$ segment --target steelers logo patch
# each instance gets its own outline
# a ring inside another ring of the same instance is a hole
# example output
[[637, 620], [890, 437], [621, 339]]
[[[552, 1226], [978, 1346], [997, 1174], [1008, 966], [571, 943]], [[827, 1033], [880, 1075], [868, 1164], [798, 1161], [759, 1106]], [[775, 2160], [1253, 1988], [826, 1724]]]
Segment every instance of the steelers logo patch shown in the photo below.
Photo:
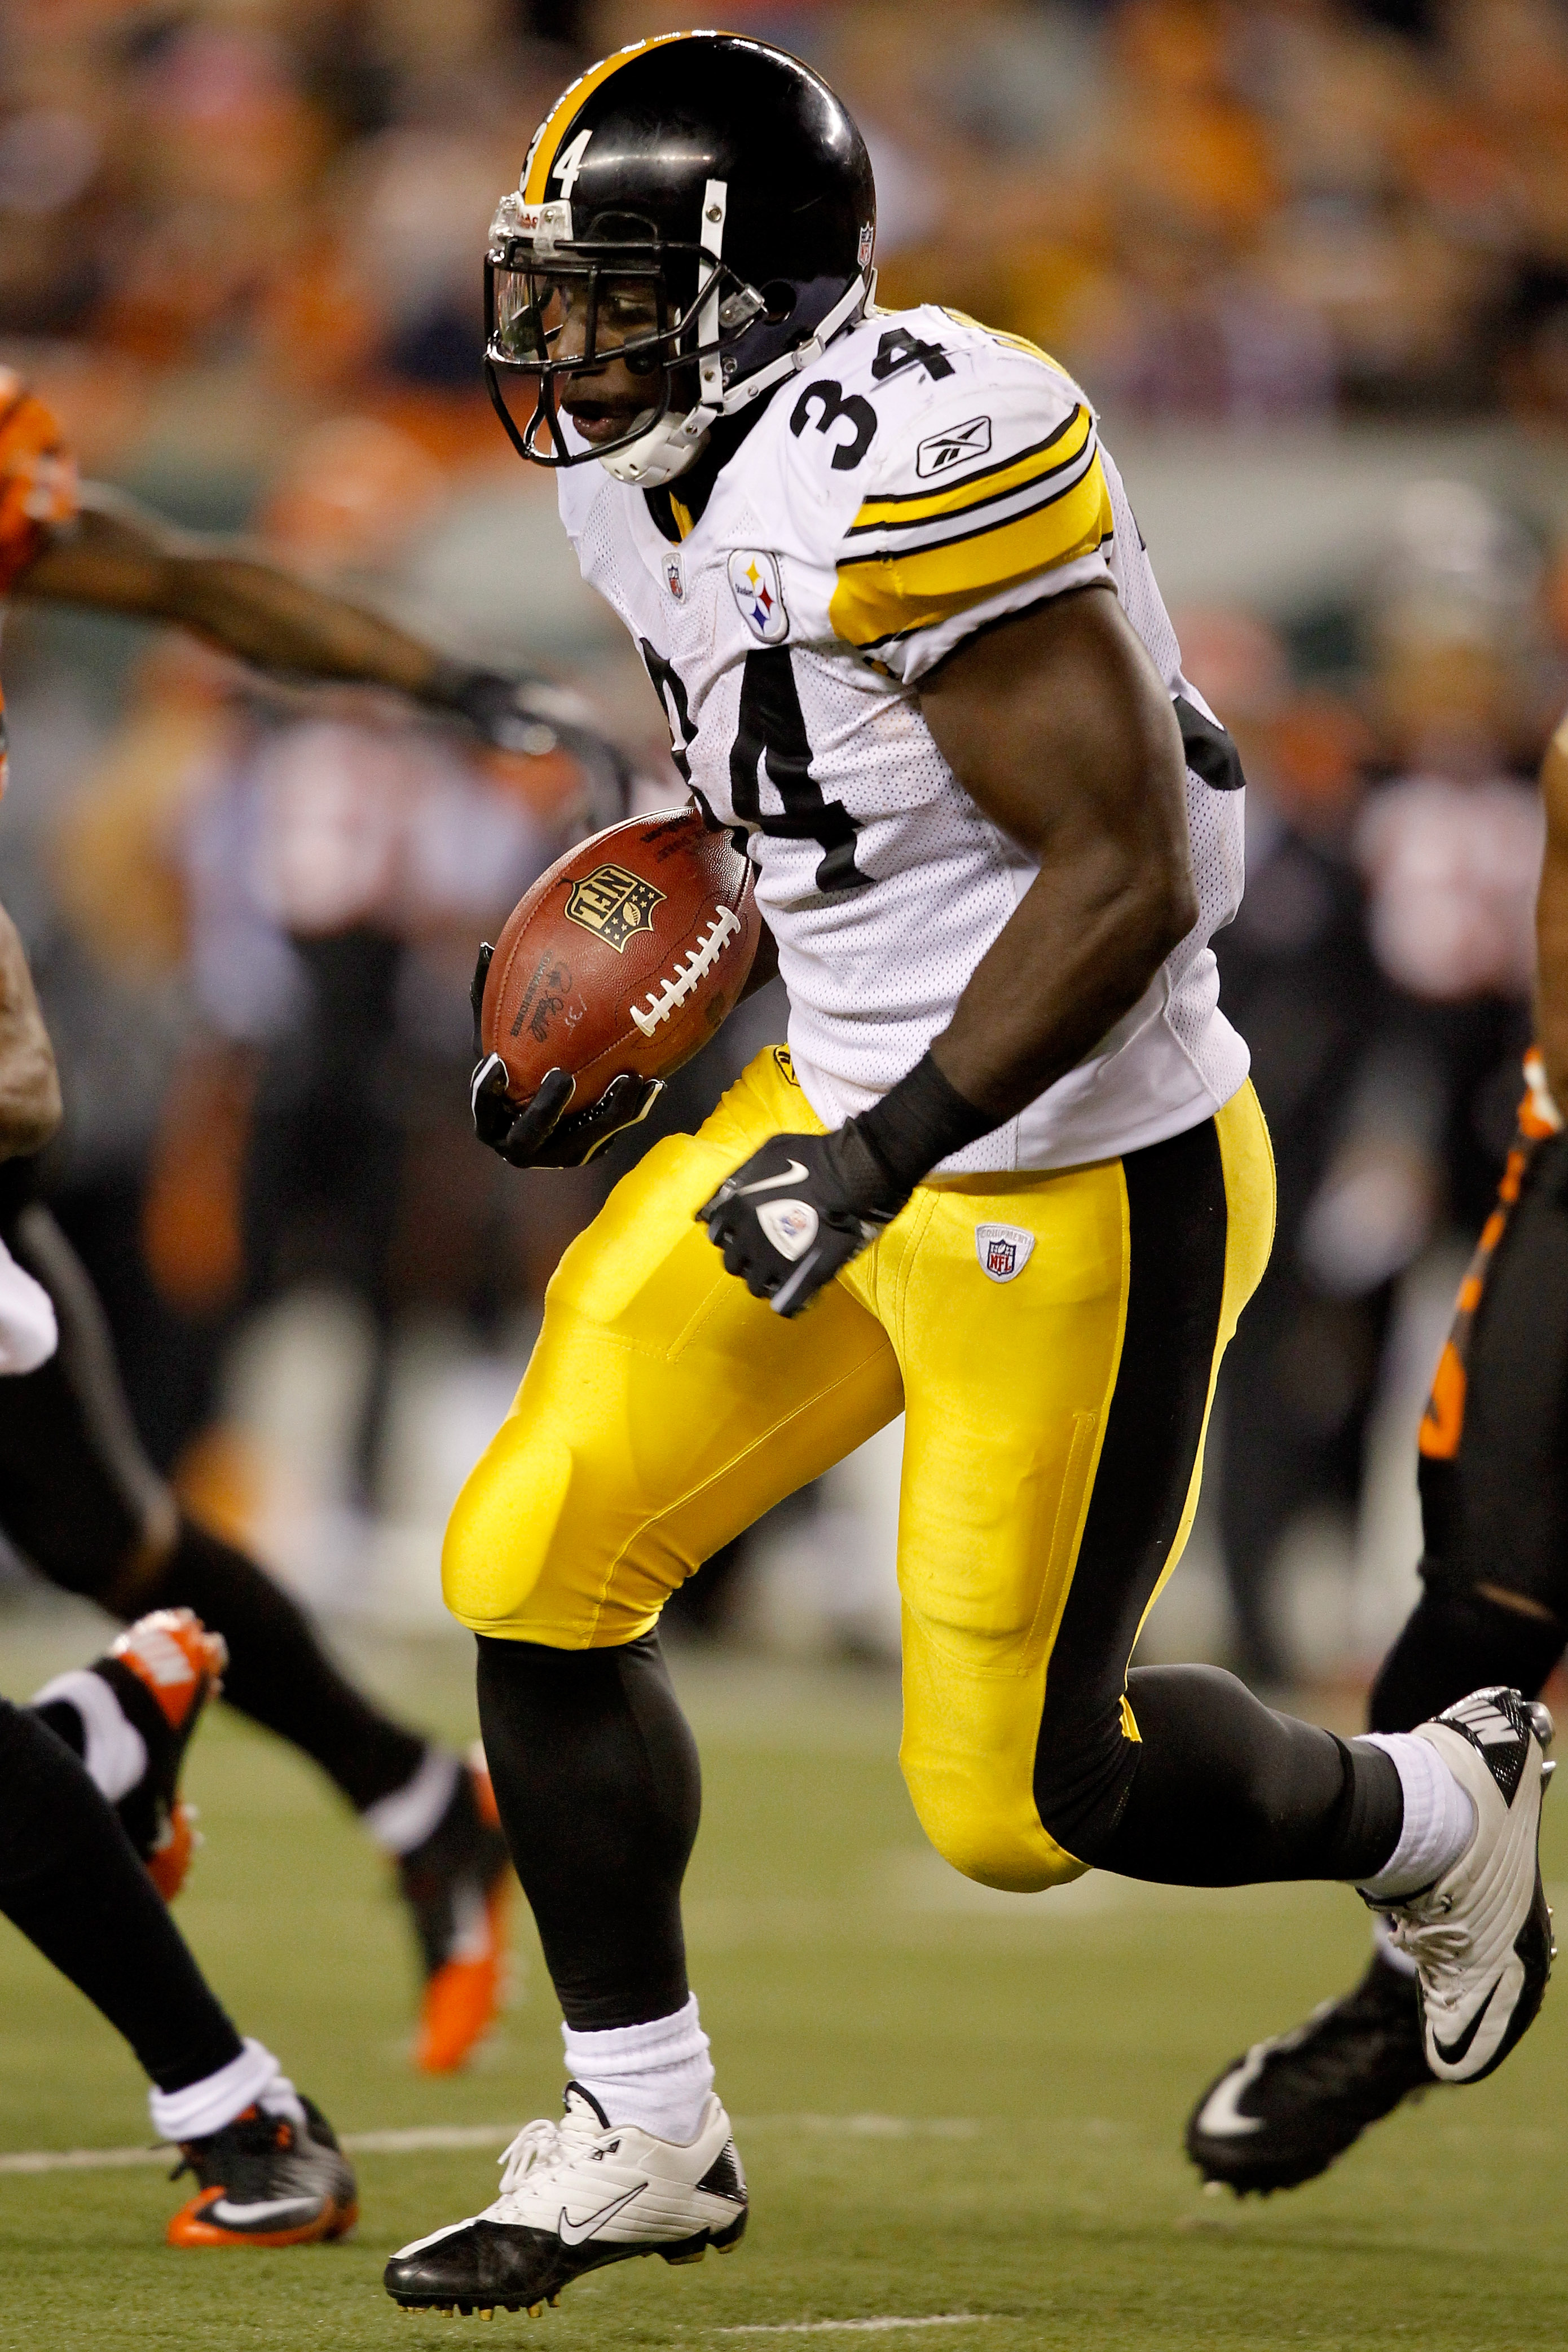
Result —
[[564, 911], [568, 919], [595, 936], [619, 954], [634, 933], [653, 930], [653, 910], [667, 896], [647, 881], [616, 864], [605, 864], [571, 885]]
[[787, 635], [789, 626], [776, 558], [765, 552], [741, 549], [729, 557], [728, 576], [736, 604], [753, 636], [764, 644], [780, 644]]

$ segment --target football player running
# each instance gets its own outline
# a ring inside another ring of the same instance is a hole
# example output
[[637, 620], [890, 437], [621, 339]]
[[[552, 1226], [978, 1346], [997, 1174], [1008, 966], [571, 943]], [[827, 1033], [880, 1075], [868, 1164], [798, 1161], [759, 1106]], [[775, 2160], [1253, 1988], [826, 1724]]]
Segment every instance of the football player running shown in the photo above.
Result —
[[[1527, 1089], [1496, 1204], [1462, 1284], [1419, 1436], [1418, 1475], [1423, 1520], [1422, 1596], [1380, 1670], [1368, 1702], [1372, 1730], [1397, 1734], [1453, 1704], [1481, 1676], [1536, 1694], [1560, 1661], [1568, 1634], [1568, 1153], [1560, 1104], [1568, 1100], [1568, 719], [1563, 720], [1542, 763], [1547, 846], [1537, 907], [1539, 1049], [1526, 1058]], [[1198, 2101], [1187, 2126], [1186, 2147], [1206, 2179], [1244, 2193], [1292, 2187], [1319, 2174], [1373, 2123], [1435, 2079], [1422, 2040], [1417, 1985], [1407, 1953], [1378, 1920], [1370, 1964], [1356, 1988], [1291, 2031], [1259, 2043], [1230, 2064]]]
[[[508, 1867], [486, 1776], [374, 1707], [329, 1658], [298, 1603], [248, 1557], [187, 1517], [141, 1449], [120, 1382], [101, 1307], [85, 1269], [43, 1201], [28, 1148], [0, 1168], [0, 1278], [41, 1294], [59, 1344], [0, 1387], [0, 1530], [45, 1577], [125, 1618], [186, 1606], [226, 1639], [228, 1700], [308, 1754], [328, 1772], [395, 1864], [418, 1941], [425, 1979], [416, 2053], [422, 2067], [444, 2072], [463, 2063], [498, 2007]], [[231, 544], [189, 538], [102, 485], [80, 485], [55, 417], [9, 371], [0, 369], [0, 593], [180, 624], [230, 653], [284, 676], [374, 684], [461, 718], [503, 749], [525, 753], [571, 748], [599, 824], [623, 813], [618, 755], [574, 719], [550, 688], [454, 663], [382, 619]], [[0, 909], [0, 994], [23, 1015], [37, 1007], [20, 940]], [[0, 715], [0, 790], [5, 786], [4, 722]]]
[[[198, 2189], [166, 2226], [174, 2245], [291, 2245], [342, 2236], [356, 2221], [355, 2180], [321, 2112], [298, 2094], [265, 2045], [239, 2036], [164, 1908], [189, 1861], [192, 1835], [176, 1784], [186, 1745], [226, 1664], [223, 1642], [185, 1608], [149, 1613], [92, 1665], [56, 1677], [26, 1709], [0, 1697], [0, 1911], [91, 2001], [127, 2041], [149, 2078], [153, 2128], [175, 2144]], [[50, 1045], [14, 931], [0, 913], [0, 1160], [42, 1149], [59, 1121], [61, 1103]], [[50, 1296], [0, 1248], [0, 1410], [8, 1385], [47, 1363], [58, 1341]]]
[[[535, 2305], [588, 2268], [640, 2254], [685, 2263], [740, 2239], [747, 2191], [686, 1970], [679, 1896], [700, 1811], [697, 1756], [657, 1647], [660, 1605], [721, 1544], [902, 1412], [903, 1772], [925, 1831], [954, 1867], [998, 1888], [1038, 1891], [1098, 1867], [1167, 1883], [1338, 1878], [1388, 1906], [1422, 1978], [1429, 2046], [1457, 2077], [1498, 2064], [1540, 2005], [1549, 1948], [1535, 1846], [1547, 1724], [1510, 1690], [1490, 1694], [1484, 1746], [1461, 1717], [1352, 1744], [1273, 1712], [1215, 1670], [1126, 1668], [1134, 1638], [1191, 1526], [1215, 1364], [1268, 1256], [1274, 1203], [1268, 1143], [1206, 946], [1242, 887], [1241, 775], [1230, 740], [1191, 687], [1119, 478], [1079, 389], [1037, 350], [932, 307], [888, 315], [872, 305], [873, 177], [854, 121], [814, 72], [755, 41], [686, 33], [624, 50], [574, 83], [539, 131], [489, 243], [489, 373], [523, 388], [509, 426], [526, 456], [558, 468], [563, 518], [584, 568], [639, 644], [698, 803], [746, 835], [790, 1003], [790, 1047], [762, 1054], [699, 1132], [658, 1143], [562, 1261], [520, 1397], [453, 1511], [443, 1569], [448, 1605], [478, 1634], [480, 1717], [502, 1818], [565, 2017], [565, 2115], [529, 2125], [509, 2152], [500, 2200], [396, 2254], [386, 2284], [405, 2306]], [[602, 1131], [561, 1075], [513, 1104], [479, 1066], [480, 1131], [516, 1160], [594, 1150]]]

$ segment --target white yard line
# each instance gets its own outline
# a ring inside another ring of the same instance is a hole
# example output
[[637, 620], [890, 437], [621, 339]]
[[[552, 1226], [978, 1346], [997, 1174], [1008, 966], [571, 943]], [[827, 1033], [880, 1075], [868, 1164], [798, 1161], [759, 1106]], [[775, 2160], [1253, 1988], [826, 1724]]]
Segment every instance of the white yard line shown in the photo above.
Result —
[[[911, 2118], [872, 2114], [839, 2117], [802, 2113], [737, 2120], [737, 2130], [784, 2130], [812, 2133], [838, 2133], [848, 2137], [969, 2138], [979, 2134], [979, 2122], [963, 2118]], [[511, 2140], [518, 2127], [514, 2122], [465, 2126], [434, 2126], [375, 2130], [342, 2136], [342, 2147], [351, 2153], [399, 2155], [444, 2150], [499, 2148]], [[0, 2175], [124, 2168], [169, 2163], [176, 2151], [168, 2146], [143, 2145], [109, 2148], [0, 2153]]]
[[[433, 2150], [499, 2147], [514, 2137], [517, 2126], [510, 2123], [461, 2126], [424, 2126], [343, 2135], [342, 2145], [350, 2153], [402, 2154]], [[0, 2174], [37, 2174], [66, 2170], [113, 2169], [169, 2163], [176, 2151], [170, 2146], [149, 2145], [128, 2147], [0, 2154]]]
[[811, 2335], [825, 2333], [888, 2332], [920, 2328], [987, 2324], [995, 2315], [949, 2314], [913, 2317], [884, 2316], [849, 2320], [786, 2323], [748, 2324], [713, 2328], [708, 2332], [717, 2336]]

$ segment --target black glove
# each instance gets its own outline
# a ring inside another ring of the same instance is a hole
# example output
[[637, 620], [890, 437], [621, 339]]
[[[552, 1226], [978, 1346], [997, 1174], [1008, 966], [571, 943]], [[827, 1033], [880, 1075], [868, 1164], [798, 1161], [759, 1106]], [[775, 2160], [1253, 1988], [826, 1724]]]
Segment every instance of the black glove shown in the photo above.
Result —
[[742, 1277], [754, 1296], [769, 1299], [774, 1312], [787, 1317], [799, 1313], [821, 1287], [868, 1244], [902, 1207], [913, 1187], [895, 1181], [852, 1120], [827, 1135], [786, 1134], [773, 1139], [733, 1173], [696, 1213], [723, 1255], [726, 1270]]
[[726, 1268], [782, 1316], [794, 1317], [900, 1212], [920, 1179], [942, 1160], [1000, 1123], [957, 1094], [929, 1054], [872, 1108], [825, 1135], [787, 1134], [773, 1139], [726, 1180], [696, 1213], [723, 1254]]
[[574, 759], [584, 778], [583, 805], [575, 830], [579, 839], [621, 821], [631, 813], [632, 768], [623, 752], [593, 727], [587, 709], [573, 694], [536, 678], [511, 679], [485, 670], [454, 668], [443, 677], [437, 698], [461, 713], [486, 741], [513, 755], [539, 758], [563, 749]]
[[508, 1072], [500, 1055], [483, 1053], [479, 1037], [479, 1020], [485, 981], [494, 949], [488, 942], [481, 946], [471, 989], [477, 1062], [470, 1083], [470, 1105], [477, 1138], [514, 1167], [582, 1166], [626, 1129], [644, 1119], [664, 1089], [662, 1081], [624, 1074], [613, 1080], [595, 1106], [575, 1114], [567, 1114], [576, 1082], [559, 1067], [547, 1073], [528, 1103], [520, 1103], [507, 1092]]

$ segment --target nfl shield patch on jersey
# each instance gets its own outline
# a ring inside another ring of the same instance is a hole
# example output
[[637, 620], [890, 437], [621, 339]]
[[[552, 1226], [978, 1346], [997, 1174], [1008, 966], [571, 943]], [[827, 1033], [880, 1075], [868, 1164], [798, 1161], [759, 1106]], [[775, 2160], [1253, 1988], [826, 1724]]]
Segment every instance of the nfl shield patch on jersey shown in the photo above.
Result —
[[728, 577], [738, 607], [749, 628], [762, 643], [781, 643], [787, 635], [789, 626], [776, 561], [770, 553], [742, 549], [729, 556]]
[[978, 1224], [975, 1234], [978, 1259], [983, 1272], [993, 1281], [1004, 1284], [1013, 1281], [1025, 1267], [1035, 1245], [1036, 1236], [1025, 1229], [993, 1223]]

